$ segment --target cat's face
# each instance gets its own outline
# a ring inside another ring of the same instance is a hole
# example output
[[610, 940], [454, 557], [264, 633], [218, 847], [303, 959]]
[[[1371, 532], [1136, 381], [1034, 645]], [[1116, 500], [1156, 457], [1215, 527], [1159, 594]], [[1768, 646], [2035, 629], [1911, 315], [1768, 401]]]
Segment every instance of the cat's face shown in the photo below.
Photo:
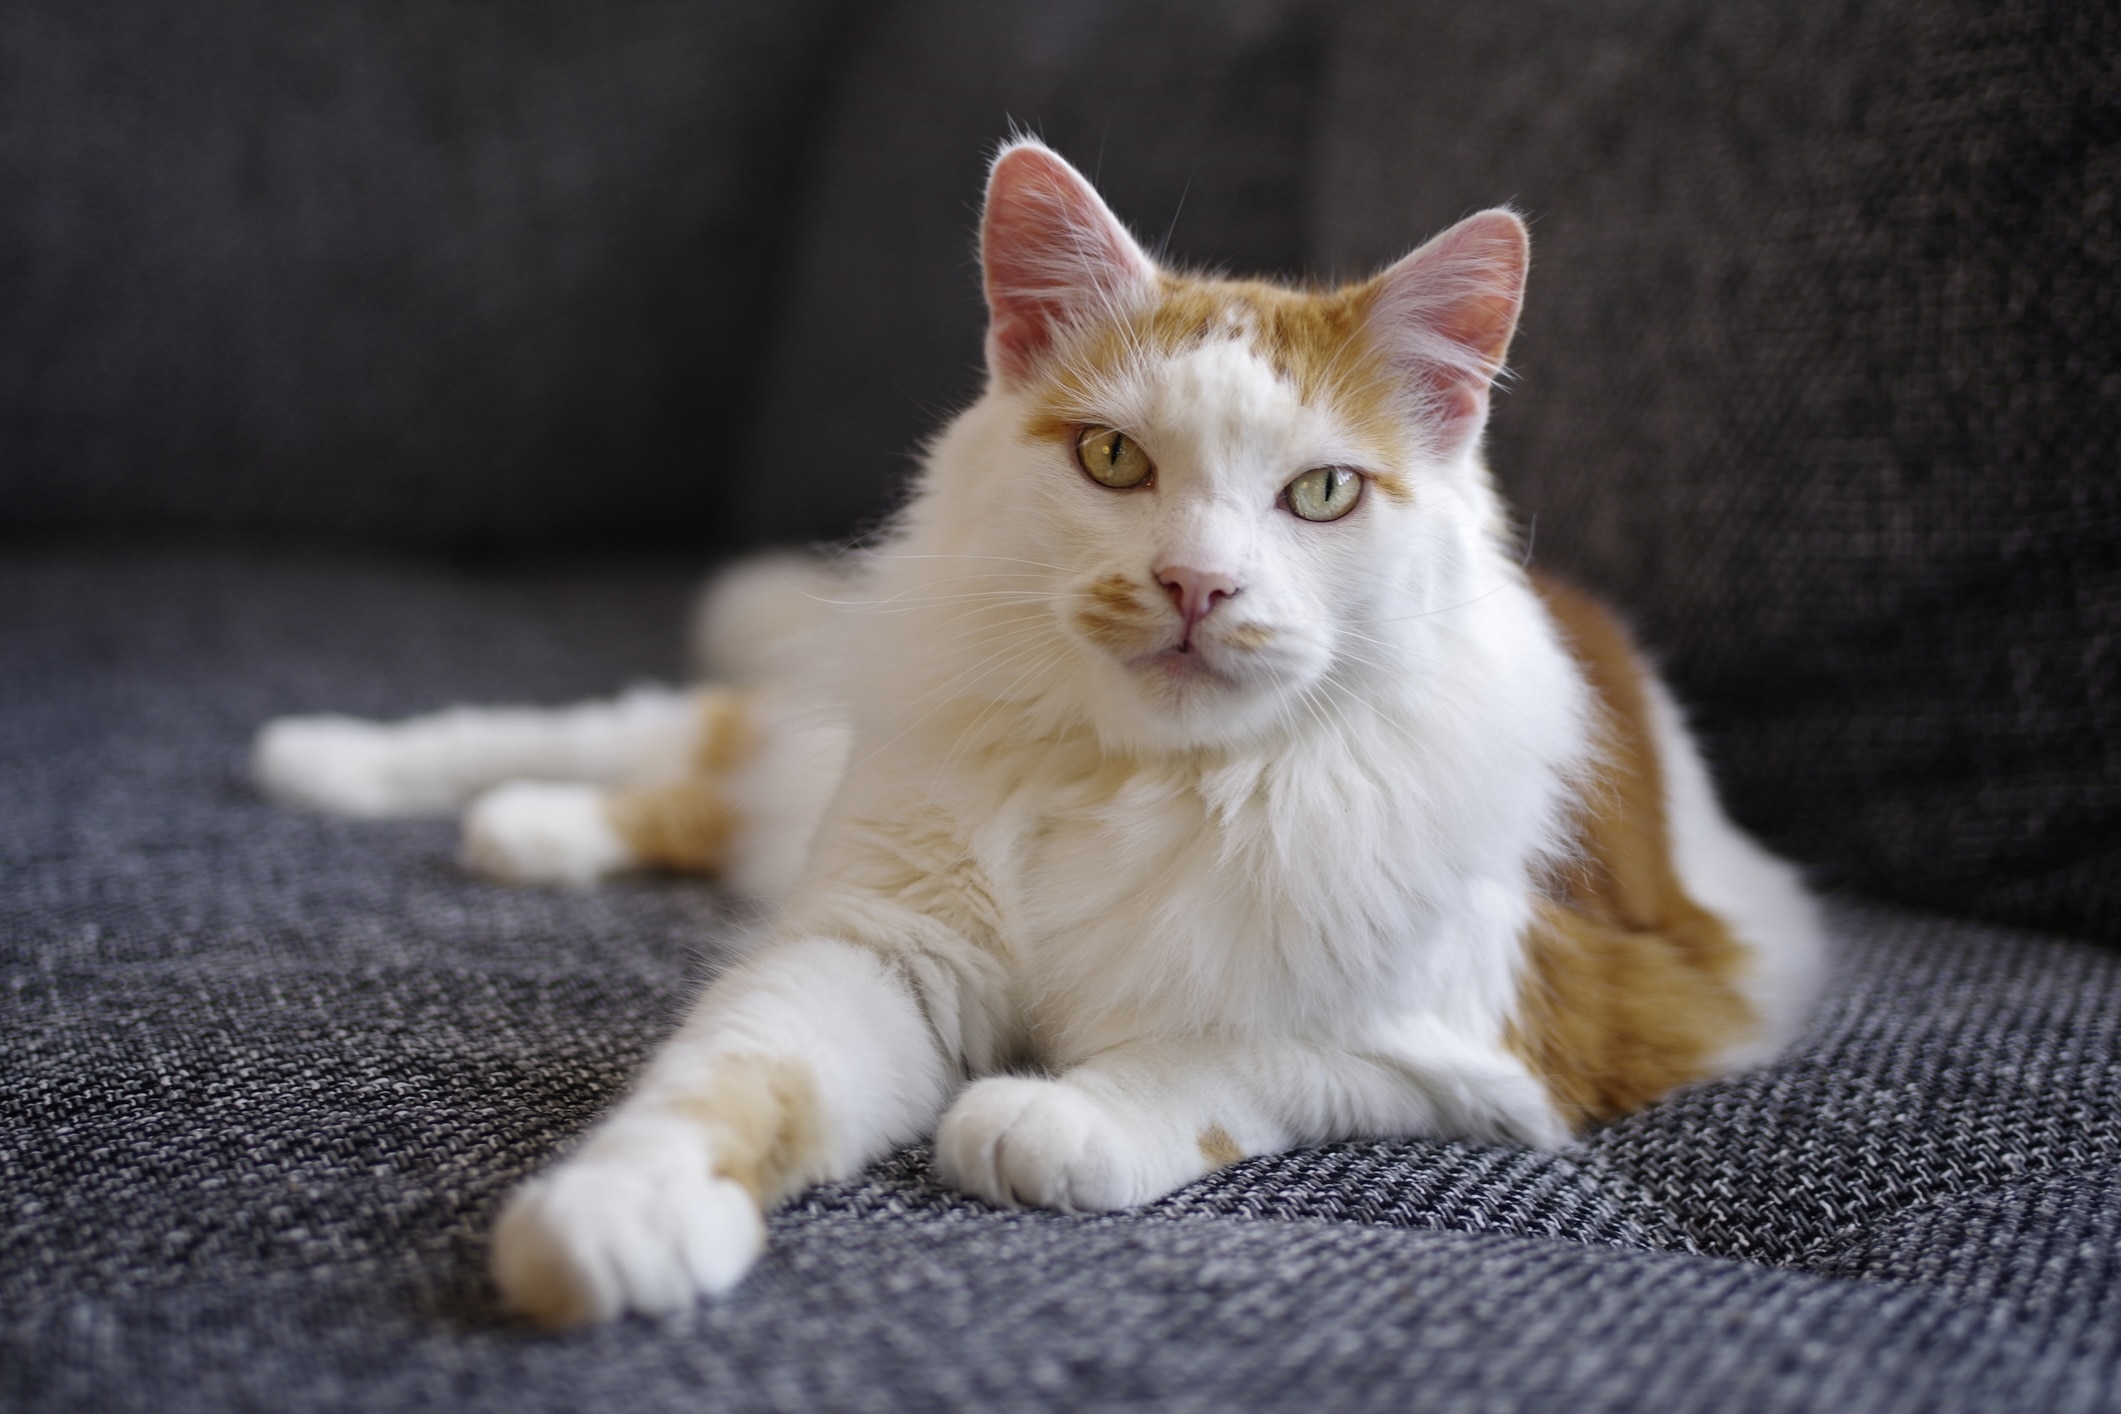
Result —
[[1459, 594], [1475, 540], [1494, 531], [1497, 511], [1476, 453], [1488, 388], [1514, 321], [1523, 269], [1522, 225], [1504, 213], [1473, 219], [1372, 281], [1328, 293], [1174, 275], [1151, 263], [1074, 170], [1034, 143], [1004, 153], [990, 189], [983, 243], [990, 305], [990, 392], [938, 450], [969, 465], [963, 543], [1038, 587], [1052, 632], [1068, 650], [1047, 663], [1041, 692], [1070, 699], [1111, 743], [1165, 748], [1237, 740], [1279, 722], [1332, 713], [1332, 686], [1406, 668], [1410, 623]]

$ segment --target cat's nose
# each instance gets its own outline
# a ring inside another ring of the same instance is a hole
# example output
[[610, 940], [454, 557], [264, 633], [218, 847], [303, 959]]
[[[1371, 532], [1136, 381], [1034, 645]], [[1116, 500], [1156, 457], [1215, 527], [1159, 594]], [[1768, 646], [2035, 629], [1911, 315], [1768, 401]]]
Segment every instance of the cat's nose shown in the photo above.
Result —
[[1220, 601], [1233, 597], [1240, 592], [1240, 586], [1227, 575], [1182, 565], [1165, 565], [1154, 570], [1155, 578], [1166, 590], [1183, 617], [1187, 631], [1210, 614]]

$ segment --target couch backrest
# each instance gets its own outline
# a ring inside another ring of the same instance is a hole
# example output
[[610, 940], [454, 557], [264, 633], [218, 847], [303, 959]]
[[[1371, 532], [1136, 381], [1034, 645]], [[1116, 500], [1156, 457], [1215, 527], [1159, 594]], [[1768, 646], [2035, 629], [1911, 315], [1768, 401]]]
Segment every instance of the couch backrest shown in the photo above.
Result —
[[335, 535], [402, 544], [521, 545], [661, 533], [714, 542], [727, 528], [720, 488], [741, 435], [786, 232], [788, 175], [852, 4], [839, 0], [707, 5], [683, 0], [323, 0], [291, 7], [255, 0], [95, 5], [26, 0], [0, 8], [0, 534], [100, 530]]

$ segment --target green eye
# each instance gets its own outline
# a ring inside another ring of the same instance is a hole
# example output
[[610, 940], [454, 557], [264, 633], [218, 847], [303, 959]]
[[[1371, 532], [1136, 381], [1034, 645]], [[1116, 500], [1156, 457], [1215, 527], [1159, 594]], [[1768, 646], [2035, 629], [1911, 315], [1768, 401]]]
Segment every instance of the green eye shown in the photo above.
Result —
[[1322, 522], [1336, 520], [1350, 512], [1360, 500], [1364, 482], [1360, 475], [1346, 467], [1331, 466], [1311, 469], [1287, 484], [1284, 494], [1289, 510], [1307, 521]]
[[1127, 489], [1142, 485], [1154, 473], [1154, 466], [1137, 442], [1120, 431], [1108, 427], [1090, 426], [1083, 429], [1076, 443], [1076, 459], [1088, 475], [1099, 484], [1115, 489]]

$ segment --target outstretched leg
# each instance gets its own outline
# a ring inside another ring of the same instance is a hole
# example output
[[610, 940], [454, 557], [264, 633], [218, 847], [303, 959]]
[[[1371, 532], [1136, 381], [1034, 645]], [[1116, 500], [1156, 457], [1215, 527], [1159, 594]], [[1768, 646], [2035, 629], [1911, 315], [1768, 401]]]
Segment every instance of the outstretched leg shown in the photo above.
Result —
[[662, 784], [680, 780], [695, 768], [702, 755], [720, 751], [740, 712], [740, 697], [726, 690], [639, 688], [617, 697], [555, 709], [461, 707], [396, 722], [377, 722], [336, 715], [278, 717], [260, 730], [253, 747], [253, 776], [260, 788], [277, 799], [337, 814], [374, 818], [448, 815], [491, 787], [513, 781], [577, 782], [612, 787]]
[[576, 1153], [516, 1192], [493, 1234], [492, 1272], [509, 1306], [547, 1326], [607, 1320], [625, 1311], [661, 1312], [733, 1286], [762, 1249], [762, 1211], [812, 1183], [849, 1175], [895, 1146], [929, 1131], [959, 1076], [958, 1062], [939, 1042], [906, 975], [871, 951], [830, 939], [777, 944], [716, 982], [624, 1103], [594, 1130]]

